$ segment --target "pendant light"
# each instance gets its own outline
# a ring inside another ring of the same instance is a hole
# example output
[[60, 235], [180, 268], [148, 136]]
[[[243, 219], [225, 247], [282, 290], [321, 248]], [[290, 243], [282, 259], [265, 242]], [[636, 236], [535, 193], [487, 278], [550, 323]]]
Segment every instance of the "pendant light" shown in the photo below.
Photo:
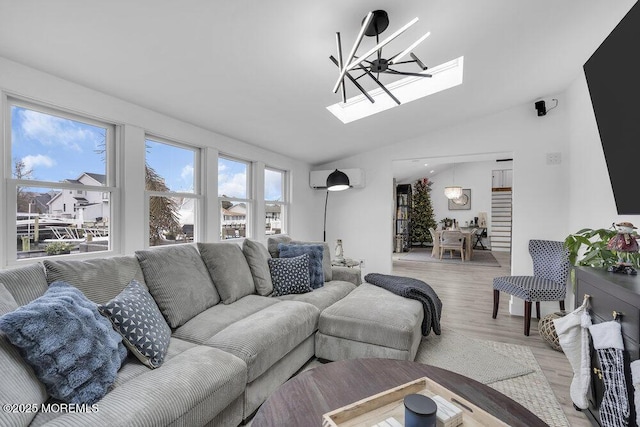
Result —
[[449, 199], [457, 199], [462, 196], [462, 187], [458, 186], [455, 185], [455, 162], [453, 164], [453, 183], [454, 185], [445, 187], [444, 192], [445, 196]]

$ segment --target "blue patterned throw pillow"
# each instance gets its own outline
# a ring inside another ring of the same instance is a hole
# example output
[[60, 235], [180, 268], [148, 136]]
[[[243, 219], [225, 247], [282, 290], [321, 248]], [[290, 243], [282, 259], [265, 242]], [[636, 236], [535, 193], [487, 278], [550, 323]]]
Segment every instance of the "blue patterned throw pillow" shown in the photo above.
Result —
[[134, 279], [129, 284], [120, 294], [107, 303], [99, 306], [99, 311], [110, 320], [116, 330], [124, 339], [124, 343], [140, 361], [150, 368], [156, 368], [162, 365], [168, 349], [171, 334], [171, 330], [161, 313], [157, 305], [149, 293], [139, 282]]
[[273, 297], [291, 294], [298, 294], [312, 291], [309, 280], [309, 256], [305, 254], [300, 256], [291, 258], [278, 258], [268, 259], [268, 263], [271, 274], [273, 286], [273, 291], [272, 295]]
[[309, 269], [310, 285], [312, 289], [316, 289], [324, 285], [323, 258], [323, 254], [324, 248], [322, 244], [281, 244], [278, 245], [280, 258], [289, 258], [299, 256], [305, 254], [309, 255]]
[[78, 404], [93, 404], [105, 395], [115, 380], [118, 370], [126, 357], [127, 351], [120, 336], [112, 327], [108, 320], [100, 314], [96, 304], [86, 298], [81, 291], [65, 282], [58, 281], [51, 284], [44, 295], [17, 309], [0, 317], [0, 329], [4, 332], [11, 343], [18, 348], [25, 361], [33, 368], [37, 377], [45, 386], [50, 396], [64, 402]]

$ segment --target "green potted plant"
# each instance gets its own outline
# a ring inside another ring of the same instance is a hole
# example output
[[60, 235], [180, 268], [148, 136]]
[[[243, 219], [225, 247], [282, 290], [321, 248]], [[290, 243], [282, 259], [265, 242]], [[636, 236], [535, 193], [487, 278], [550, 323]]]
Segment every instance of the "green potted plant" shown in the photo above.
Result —
[[68, 242], [57, 241], [49, 244], [46, 246], [45, 251], [48, 255], [52, 255], [69, 254], [74, 245]]
[[[592, 229], [586, 228], [579, 231], [566, 237], [564, 244], [569, 252], [569, 260], [572, 265], [587, 266], [606, 269], [617, 264], [620, 258], [637, 268], [640, 268], [640, 253], [636, 252], [620, 252], [606, 248], [609, 242], [618, 232], [614, 226], [607, 229]], [[578, 257], [584, 245], [585, 251], [583, 255], [578, 261]]]

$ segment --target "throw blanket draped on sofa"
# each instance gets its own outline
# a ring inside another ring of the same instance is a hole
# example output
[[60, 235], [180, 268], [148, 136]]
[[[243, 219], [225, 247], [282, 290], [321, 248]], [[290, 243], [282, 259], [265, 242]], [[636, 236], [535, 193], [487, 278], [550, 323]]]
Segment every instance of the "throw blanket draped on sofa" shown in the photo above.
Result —
[[417, 300], [423, 304], [424, 316], [422, 324], [422, 335], [427, 336], [432, 328], [436, 335], [441, 335], [440, 323], [442, 303], [435, 291], [429, 285], [422, 281], [417, 279], [405, 277], [375, 273], [370, 273], [365, 276], [365, 281], [369, 283], [380, 287], [403, 297]]

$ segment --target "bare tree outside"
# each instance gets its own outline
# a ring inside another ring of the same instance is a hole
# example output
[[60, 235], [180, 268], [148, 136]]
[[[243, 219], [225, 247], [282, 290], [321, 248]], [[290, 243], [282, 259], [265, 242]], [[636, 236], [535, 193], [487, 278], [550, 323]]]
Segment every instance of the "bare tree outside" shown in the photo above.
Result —
[[[180, 230], [180, 225], [178, 215], [179, 206], [173, 198], [160, 196], [151, 196], [149, 203], [149, 235], [150, 245], [155, 246], [165, 239], [168, 234], [177, 235]], [[165, 192], [169, 190], [163, 179], [154, 169], [145, 164], [145, 182], [147, 191], [156, 191]]]
[[[12, 174], [15, 179], [33, 179], [33, 169], [27, 167], [23, 160], [19, 159], [14, 161], [14, 169]], [[17, 212], [29, 212], [29, 205], [33, 196], [32, 194], [24, 191], [24, 187], [18, 185], [17, 192]]]

